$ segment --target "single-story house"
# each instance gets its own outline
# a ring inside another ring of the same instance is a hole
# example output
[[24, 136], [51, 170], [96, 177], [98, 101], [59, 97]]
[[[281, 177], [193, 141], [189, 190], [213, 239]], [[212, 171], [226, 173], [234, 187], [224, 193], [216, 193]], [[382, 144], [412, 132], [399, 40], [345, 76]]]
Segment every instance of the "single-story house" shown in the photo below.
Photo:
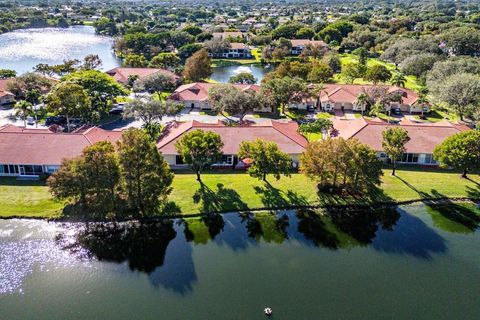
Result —
[[232, 42], [231, 44], [230, 42], [230, 47], [224, 50], [223, 52], [219, 53], [209, 53], [209, 56], [215, 58], [244, 58], [248, 59], [253, 57], [252, 56], [251, 51], [248, 45], [241, 43]]
[[259, 138], [268, 141], [274, 142], [279, 146], [280, 150], [290, 155], [294, 163], [298, 165], [299, 157], [306, 147], [308, 143], [305, 137], [298, 132], [298, 123], [291, 121], [277, 121], [272, 120], [261, 123], [235, 126], [229, 126], [220, 121], [216, 123], [204, 123], [196, 121], [184, 122], [185, 123], [174, 122], [167, 128], [165, 133], [157, 143], [157, 147], [164, 157], [167, 163], [173, 168], [180, 168], [186, 166], [181, 158], [175, 148], [175, 144], [185, 133], [199, 129], [206, 131], [214, 132], [220, 135], [224, 144], [223, 149], [223, 158], [215, 166], [222, 167], [241, 168], [245, 166], [237, 156], [241, 142], [246, 141], [253, 141]]
[[11, 80], [9, 79], [0, 79], [0, 107], [2, 106], [9, 105], [13, 104], [15, 101], [15, 95], [9, 91], [8, 91], [7, 87], [7, 83]]
[[161, 73], [167, 76], [171, 77], [172, 81], [177, 85], [180, 81], [180, 77], [171, 71], [165, 69], [157, 68], [134, 68], [122, 67], [118, 67], [105, 72], [114, 78], [118, 82], [124, 85], [129, 84], [129, 79], [132, 75], [138, 78], [139, 80], [157, 73]]
[[305, 109], [309, 104], [319, 108], [324, 111], [332, 111], [336, 110], [349, 111], [365, 111], [366, 107], [364, 104], [358, 103], [358, 98], [361, 94], [366, 93], [368, 94], [373, 88], [385, 88], [389, 94], [399, 94], [401, 97], [401, 102], [391, 102], [386, 108], [386, 112], [393, 108], [399, 108], [402, 112], [417, 113], [421, 113], [422, 110], [428, 112], [429, 108], [427, 105], [417, 103], [419, 97], [417, 93], [412, 90], [396, 86], [386, 85], [365, 85], [343, 84], [324, 84], [318, 97], [301, 103], [294, 104], [293, 107], [300, 109]]
[[29, 129], [12, 125], [6, 125], [0, 128], [0, 176], [38, 176], [42, 174], [49, 174], [55, 172], [61, 164], [63, 159], [69, 159], [79, 156], [84, 148], [93, 144], [99, 141], [111, 141], [113, 144], [121, 138], [122, 131], [107, 131], [97, 127], [91, 127], [81, 132], [73, 133], [55, 133], [47, 129]]
[[383, 133], [386, 129], [393, 127], [400, 127], [406, 129], [411, 140], [406, 145], [406, 151], [400, 163], [410, 164], [433, 165], [438, 165], [433, 156], [433, 149], [447, 138], [453, 135], [471, 129], [465, 125], [452, 123], [447, 121], [443, 121], [435, 123], [416, 123], [410, 122], [398, 124], [391, 124], [381, 120], [375, 121], [371, 120], [367, 120], [363, 118], [352, 120], [344, 120], [336, 118], [332, 120], [334, 128], [338, 130], [339, 136], [348, 139], [357, 139], [361, 142], [369, 146], [378, 153], [379, 158], [384, 161], [388, 160], [387, 156], [383, 151], [382, 145]]
[[291, 39], [290, 41], [292, 45], [290, 52], [291, 55], [300, 55], [307, 45], [316, 46], [320, 46], [326, 48], [327, 48], [327, 44], [324, 42], [320, 40], [300, 39]]
[[[172, 95], [170, 95], [169, 99], [180, 102], [184, 103], [185, 107], [190, 109], [196, 108], [202, 110], [207, 110], [211, 109], [208, 99], [209, 94], [209, 90], [214, 87], [220, 85], [215, 83], [205, 83], [195, 82], [197, 83], [186, 84], [181, 86], [176, 89]], [[258, 92], [261, 88], [257, 85], [237, 84], [232, 84], [237, 88], [244, 91], [247, 90], [253, 90]], [[270, 112], [273, 111], [269, 108], [263, 108], [259, 106], [255, 111], [258, 112]]]
[[239, 38], [238, 39], [244, 38], [246, 37], [246, 33], [238, 31], [226, 31], [224, 32], [213, 32], [212, 34], [214, 39], [226, 39], [226, 40], [234, 38], [233, 39]]

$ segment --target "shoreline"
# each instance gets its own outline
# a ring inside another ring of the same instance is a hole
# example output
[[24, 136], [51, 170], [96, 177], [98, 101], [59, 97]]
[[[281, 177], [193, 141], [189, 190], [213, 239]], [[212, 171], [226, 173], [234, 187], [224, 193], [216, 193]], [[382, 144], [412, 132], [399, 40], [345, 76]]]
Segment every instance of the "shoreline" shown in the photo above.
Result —
[[403, 205], [415, 204], [436, 205], [447, 205], [451, 203], [470, 203], [475, 204], [480, 208], [480, 198], [464, 197], [442, 197], [434, 199], [422, 199], [422, 198], [400, 201], [378, 202], [367, 204], [349, 204], [327, 205], [295, 205], [279, 207], [263, 207], [234, 211], [230, 210], [210, 212], [193, 213], [189, 214], [163, 215], [153, 216], [140, 219], [136, 218], [131, 218], [112, 220], [93, 220], [71, 219], [67, 219], [63, 217], [56, 218], [40, 217], [31, 217], [14, 215], [12, 216], [0, 216], [0, 220], [39, 220], [48, 222], [71, 223], [77, 223], [81, 222], [90, 223], [133, 222], [131, 221], [142, 222], [156, 222], [168, 220], [195, 218], [204, 217], [214, 215], [224, 215], [236, 213], [255, 213], [269, 211], [278, 211], [304, 209], [310, 209], [314, 210], [321, 209], [360, 209], [364, 210], [369, 209], [381, 209], [395, 207]]

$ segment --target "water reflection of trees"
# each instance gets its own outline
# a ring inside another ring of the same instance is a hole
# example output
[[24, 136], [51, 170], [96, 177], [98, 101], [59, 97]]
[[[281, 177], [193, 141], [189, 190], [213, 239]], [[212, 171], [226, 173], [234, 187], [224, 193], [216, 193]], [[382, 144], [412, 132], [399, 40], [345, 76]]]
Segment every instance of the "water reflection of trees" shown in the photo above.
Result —
[[298, 221], [298, 232], [302, 233], [304, 237], [310, 241], [315, 245], [333, 249], [369, 244], [374, 239], [379, 228], [387, 230], [391, 230], [400, 216], [398, 212], [393, 208], [374, 210], [367, 208], [333, 208], [327, 209], [321, 212], [317, 212], [310, 210], [298, 210], [296, 214]]
[[257, 241], [263, 240], [268, 243], [281, 243], [288, 238], [287, 228], [289, 227], [289, 218], [287, 214], [278, 215], [270, 213], [262, 213], [254, 214], [249, 212], [240, 214], [241, 219], [241, 223], [245, 225], [248, 237]]
[[87, 251], [87, 253], [101, 261], [115, 262], [120, 263], [127, 261], [130, 269], [149, 273], [153, 272], [157, 267], [163, 265], [166, 250], [168, 245], [176, 236], [172, 221], [162, 221], [162, 222], [142, 224], [138, 223], [102, 223], [92, 224], [78, 232], [78, 233], [73, 241], [63, 242], [65, 236], [61, 235], [57, 237], [58, 241], [63, 243], [64, 248], [74, 251], [82, 249]]

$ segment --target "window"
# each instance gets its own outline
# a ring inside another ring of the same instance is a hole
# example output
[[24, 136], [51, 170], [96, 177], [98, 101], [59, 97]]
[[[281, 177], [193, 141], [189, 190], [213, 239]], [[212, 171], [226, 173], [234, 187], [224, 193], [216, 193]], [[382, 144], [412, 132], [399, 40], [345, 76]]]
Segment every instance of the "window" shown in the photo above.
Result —
[[418, 154], [409, 153], [404, 153], [400, 162], [409, 163], [418, 163]]
[[183, 159], [180, 155], [176, 155], [176, 159], [175, 164], [179, 165], [184, 164]]
[[433, 157], [433, 155], [431, 154], [426, 154], [425, 157], [425, 159], [424, 163], [427, 164], [437, 164], [437, 163]]
[[221, 159], [218, 163], [218, 164], [225, 165], [233, 165], [233, 155], [223, 155]]
[[52, 173], [56, 172], [58, 170], [59, 166], [46, 166], [46, 172], [51, 174]]

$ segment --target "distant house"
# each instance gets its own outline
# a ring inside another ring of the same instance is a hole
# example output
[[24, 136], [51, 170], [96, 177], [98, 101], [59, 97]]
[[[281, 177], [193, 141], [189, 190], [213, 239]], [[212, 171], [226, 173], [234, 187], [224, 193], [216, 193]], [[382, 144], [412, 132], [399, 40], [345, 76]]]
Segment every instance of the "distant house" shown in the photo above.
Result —
[[205, 123], [194, 121], [181, 123], [175, 122], [166, 128], [166, 133], [157, 143], [157, 147], [162, 154], [169, 165], [174, 168], [186, 167], [175, 148], [175, 144], [185, 133], [199, 129], [214, 132], [220, 135], [223, 143], [224, 143], [222, 160], [214, 166], [221, 167], [242, 168], [244, 165], [237, 156], [241, 142], [246, 141], [253, 141], [258, 138], [276, 143], [282, 151], [290, 155], [294, 163], [298, 164], [299, 157], [306, 147], [308, 143], [306, 139], [298, 131], [298, 123], [291, 121], [275, 121], [271, 120], [258, 124], [254, 124], [238, 126], [227, 126], [221, 122], [213, 123]]
[[209, 56], [215, 58], [242, 58], [247, 59], [252, 58], [251, 50], [250, 49], [246, 44], [242, 43], [230, 43], [230, 47], [226, 49], [223, 52], [219, 53], [209, 53]]
[[406, 129], [411, 140], [406, 145], [406, 152], [400, 162], [406, 164], [436, 165], [438, 164], [433, 157], [433, 149], [447, 138], [462, 131], [470, 130], [467, 126], [460, 124], [456, 124], [445, 121], [434, 123], [412, 123], [392, 124], [382, 121], [374, 121], [361, 118], [353, 120], [343, 120], [335, 118], [333, 121], [334, 128], [338, 130], [339, 136], [348, 139], [357, 139], [361, 142], [369, 146], [376, 151], [380, 159], [384, 161], [388, 160], [387, 155], [383, 152], [382, 143], [383, 138], [382, 133], [387, 129], [393, 127], [400, 127]]
[[15, 101], [15, 96], [14, 94], [7, 90], [7, 83], [11, 80], [9, 79], [0, 79], [0, 107], [13, 104]]
[[233, 31], [227, 32], [227, 31], [225, 32], [213, 32], [212, 34], [214, 39], [223, 39], [227, 40], [230, 38], [244, 38], [246, 37], [246, 33], [238, 31]]
[[358, 97], [363, 93], [368, 93], [375, 87], [385, 88], [389, 94], [398, 94], [401, 98], [401, 102], [391, 102], [386, 108], [386, 112], [393, 108], [399, 108], [402, 112], [417, 113], [421, 113], [422, 111], [429, 111], [429, 107], [425, 105], [417, 103], [419, 97], [417, 93], [412, 90], [396, 86], [382, 85], [362, 85], [340, 84], [324, 84], [319, 96], [316, 98], [301, 103], [293, 104], [292, 106], [299, 109], [306, 109], [308, 105], [319, 107], [322, 111], [333, 111], [337, 110], [348, 111], [363, 111], [367, 108], [365, 105], [358, 102]]
[[[209, 94], [209, 90], [214, 87], [220, 84], [208, 83], [202, 83], [198, 82], [196, 83], [186, 84], [181, 86], [177, 88], [174, 92], [169, 98], [172, 100], [183, 102], [186, 108], [205, 110], [211, 109], [208, 99]], [[234, 84], [234, 86], [241, 90], [253, 90], [258, 92], [261, 88], [257, 85], [252, 85]], [[269, 108], [262, 108], [260, 107], [255, 110], [257, 112], [270, 112], [273, 111]]]
[[59, 167], [64, 159], [70, 159], [79, 156], [84, 148], [93, 144], [99, 141], [106, 141], [117, 142], [121, 137], [122, 131], [108, 131], [95, 127], [90, 128], [82, 132], [74, 133], [54, 133], [46, 129], [28, 129], [11, 125], [6, 125], [0, 128], [0, 176], [37, 176], [43, 174], [49, 174], [55, 172]]
[[118, 67], [105, 72], [114, 78], [118, 82], [126, 86], [129, 82], [129, 78], [133, 76], [139, 78], [137, 79], [142, 79], [146, 77], [150, 76], [154, 74], [161, 73], [167, 76], [171, 77], [172, 81], [177, 84], [180, 82], [180, 77], [174, 73], [168, 70], [159, 68], [134, 68], [122, 67]]
[[292, 45], [290, 53], [292, 54], [290, 55], [300, 55], [307, 45], [316, 46], [327, 47], [326, 43], [320, 40], [299, 39], [292, 39], [290, 41]]

